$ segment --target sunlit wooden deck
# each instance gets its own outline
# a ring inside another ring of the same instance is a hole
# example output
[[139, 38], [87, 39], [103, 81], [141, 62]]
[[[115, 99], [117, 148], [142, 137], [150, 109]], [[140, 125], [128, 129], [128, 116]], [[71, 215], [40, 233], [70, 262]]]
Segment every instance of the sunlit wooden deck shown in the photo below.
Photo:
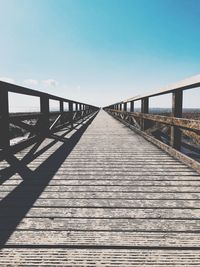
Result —
[[57, 135], [53, 135], [37, 146], [31, 147], [13, 156], [8, 154], [7, 161], [1, 162], [1, 169], [10, 163], [10, 167], [1, 171], [0, 204], [0, 240], [2, 248], [0, 252], [0, 266], [150, 266], [200, 266], [200, 176], [194, 171], [170, 156], [138, 135], [110, 116], [105, 111], [100, 111], [94, 119], [85, 122], [84, 126], [64, 136], [65, 130], [60, 131]]

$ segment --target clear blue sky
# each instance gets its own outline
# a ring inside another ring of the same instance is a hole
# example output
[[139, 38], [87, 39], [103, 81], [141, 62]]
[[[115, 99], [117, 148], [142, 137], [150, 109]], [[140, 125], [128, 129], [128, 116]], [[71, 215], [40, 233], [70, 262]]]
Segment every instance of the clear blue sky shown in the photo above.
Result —
[[[1, 34], [0, 51], [0, 78], [9, 80], [15, 83], [38, 89], [68, 98], [80, 100], [102, 106], [148, 91], [159, 88], [190, 76], [200, 73], [200, 0], [195, 0], [0, 0], [0, 30]], [[188, 97], [188, 105], [198, 105], [196, 92], [195, 97]], [[18, 105], [25, 105], [19, 101]]]

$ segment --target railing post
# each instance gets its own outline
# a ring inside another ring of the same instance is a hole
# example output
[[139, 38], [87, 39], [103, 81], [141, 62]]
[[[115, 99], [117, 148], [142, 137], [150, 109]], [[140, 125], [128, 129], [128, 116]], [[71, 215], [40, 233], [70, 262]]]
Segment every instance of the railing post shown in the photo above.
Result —
[[60, 122], [62, 125], [64, 122], [63, 114], [64, 110], [64, 105], [63, 101], [60, 101], [60, 111], [61, 115]]
[[120, 104], [120, 112], [122, 109], [122, 104]]
[[124, 103], [124, 111], [127, 111], [127, 103]]
[[[172, 93], [172, 116], [175, 117], [181, 118], [182, 117], [182, 113], [183, 97], [183, 92], [182, 90], [178, 90]], [[170, 145], [174, 148], [178, 150], [182, 149], [181, 148], [181, 136], [182, 138], [181, 130], [176, 126], [171, 126], [171, 134]]]
[[1, 127], [0, 134], [0, 147], [1, 149], [5, 149], [9, 147], [10, 145], [9, 127], [9, 112], [8, 95], [8, 91], [3, 89], [1, 89], [0, 92], [0, 123]]
[[[149, 113], [149, 98], [147, 97], [143, 98], [141, 100], [141, 112], [142, 114]], [[149, 121], [145, 119], [142, 118], [141, 121], [141, 130], [144, 131], [147, 129], [148, 129], [149, 123]]]
[[64, 110], [64, 105], [63, 101], [60, 101], [60, 112], [62, 113]]
[[47, 95], [43, 94], [40, 98], [40, 111], [42, 114], [42, 118], [40, 126], [40, 132], [45, 135], [48, 133], [49, 129], [49, 99]]
[[73, 102], [70, 101], [69, 104], [69, 110], [70, 116], [69, 114], [70, 120], [71, 128], [73, 128]]
[[134, 112], [134, 101], [131, 101], [130, 104], [130, 112]]

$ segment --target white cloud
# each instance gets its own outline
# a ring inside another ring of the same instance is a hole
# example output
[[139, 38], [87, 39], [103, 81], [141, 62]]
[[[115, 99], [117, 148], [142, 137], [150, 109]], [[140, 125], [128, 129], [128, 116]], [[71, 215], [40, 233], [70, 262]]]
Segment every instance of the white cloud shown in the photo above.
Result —
[[25, 81], [24, 79], [24, 84], [28, 86], [34, 86], [38, 85], [38, 81], [34, 79], [26, 79]]
[[[23, 84], [28, 87], [34, 87], [32, 88], [42, 85], [47, 88], [51, 87], [52, 88], [56, 88], [59, 84], [59, 82], [57, 80], [53, 79], [48, 79], [40, 81], [35, 79], [27, 79], [23, 80], [20, 84], [22, 85]], [[2, 77], [4, 76], [0, 77], [0, 81], [2, 81], [14, 84], [17, 82], [12, 78], [10, 77]]]
[[12, 78], [8, 77], [0, 77], [0, 81], [2, 81], [14, 84], [15, 82], [16, 81]]
[[59, 83], [57, 83], [59, 82], [53, 79], [46, 79], [48, 80], [44, 80], [42, 81], [43, 85], [47, 86], [48, 88], [48, 86], [53, 87], [57, 87]]

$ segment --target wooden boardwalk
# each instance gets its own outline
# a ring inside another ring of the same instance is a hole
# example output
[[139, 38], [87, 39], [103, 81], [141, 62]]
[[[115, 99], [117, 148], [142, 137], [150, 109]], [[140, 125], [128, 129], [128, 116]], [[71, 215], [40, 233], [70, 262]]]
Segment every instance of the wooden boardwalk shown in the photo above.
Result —
[[[93, 121], [86, 122], [82, 128], [65, 136], [64, 131], [59, 133], [60, 137], [52, 136], [44, 141], [36, 148], [31, 147], [14, 156], [8, 155], [7, 161], [11, 166], [1, 171], [0, 175], [0, 240], [2, 248], [0, 252], [0, 266], [131, 266], [200, 266], [200, 178], [198, 174], [147, 141], [101, 110]], [[7, 165], [6, 161], [1, 163], [1, 169]]]

